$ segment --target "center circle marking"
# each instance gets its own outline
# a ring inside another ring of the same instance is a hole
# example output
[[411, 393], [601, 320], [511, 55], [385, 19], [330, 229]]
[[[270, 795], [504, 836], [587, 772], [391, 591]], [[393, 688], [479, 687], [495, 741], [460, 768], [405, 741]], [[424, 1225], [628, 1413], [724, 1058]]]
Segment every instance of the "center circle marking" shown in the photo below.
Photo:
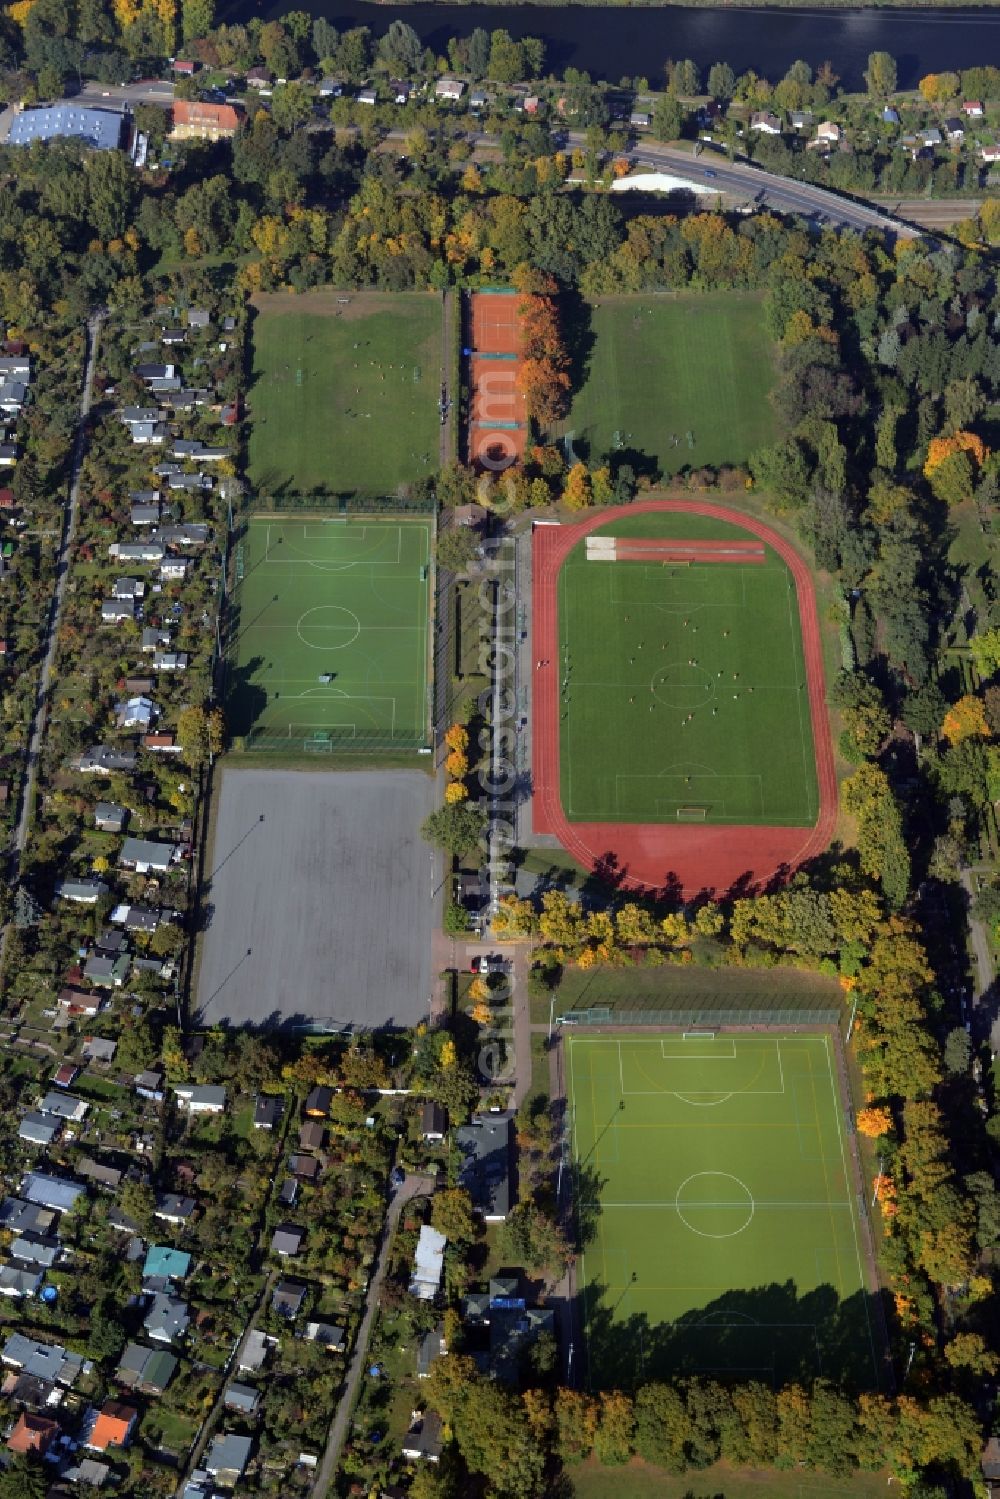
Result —
[[296, 628], [297, 635], [304, 645], [317, 650], [334, 650], [346, 648], [359, 637], [361, 630], [360, 621], [352, 611], [341, 606], [325, 605], [308, 610], [299, 618]]
[[[754, 1198], [748, 1187], [736, 1176], [725, 1172], [707, 1171], [692, 1174], [679, 1185], [675, 1197], [675, 1207], [680, 1221], [692, 1232], [702, 1237], [722, 1239], [736, 1236], [747, 1228], [754, 1217], [755, 1207]], [[689, 1216], [699, 1213], [726, 1214], [723, 1220], [731, 1225], [722, 1232], [699, 1227]], [[698, 1190], [690, 1190], [695, 1182], [700, 1184]]]
[[665, 705], [681, 709], [694, 709], [707, 703], [715, 693], [715, 681], [707, 671], [699, 666], [693, 666], [688, 662], [673, 662], [654, 674], [651, 685], [654, 696]]

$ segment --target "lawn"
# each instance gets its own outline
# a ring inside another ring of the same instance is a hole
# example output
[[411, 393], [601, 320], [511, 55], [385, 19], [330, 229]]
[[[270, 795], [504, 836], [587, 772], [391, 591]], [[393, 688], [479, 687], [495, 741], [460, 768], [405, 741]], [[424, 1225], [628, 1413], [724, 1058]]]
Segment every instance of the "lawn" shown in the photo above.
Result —
[[442, 340], [440, 297], [430, 294], [352, 293], [349, 298], [325, 291], [294, 298], [276, 294], [256, 298], [253, 325], [253, 369], [248, 411], [252, 420], [249, 444], [249, 477], [254, 490], [266, 496], [291, 493], [386, 494], [438, 470]]
[[[562, 806], [571, 821], [645, 823], [692, 821], [738, 825], [810, 826], [818, 816], [818, 794], [806, 678], [795, 585], [787, 566], [771, 549], [763, 546], [763, 559], [684, 563], [588, 560], [587, 539], [571, 551], [559, 573], [561, 710], [560, 759]], [[748, 532], [714, 518], [667, 511], [614, 519], [593, 536], [749, 544]]]
[[236, 551], [237, 595], [226, 644], [230, 662], [229, 713], [233, 734], [325, 749], [344, 741], [413, 748], [426, 742], [430, 528], [425, 520], [379, 520], [361, 517], [348, 520], [317, 518], [306, 521], [252, 519]]
[[850, 1388], [876, 1388], [878, 1359], [869, 1313], [856, 1214], [857, 1194], [841, 1123], [845, 1105], [838, 1091], [830, 1036], [773, 1032], [567, 1037], [567, 1073], [577, 1178], [576, 1207], [585, 1249], [579, 1260], [579, 1285], [587, 1344], [585, 1370], [592, 1387], [629, 1386], [651, 1378], [698, 1374], [739, 1375], [772, 1385], [824, 1375]]
[[573, 434], [574, 450], [593, 464], [616, 452], [629, 451], [653, 461], [665, 476], [684, 468], [744, 463], [752, 451], [774, 439], [774, 420], [768, 397], [772, 382], [771, 346], [758, 296], [735, 292], [702, 295], [632, 296], [603, 299], [590, 308], [593, 342], [585, 378], [574, 399], [565, 429]]
[[639, 1462], [634, 1462], [625, 1469], [603, 1467], [595, 1462], [576, 1466], [569, 1470], [576, 1499], [620, 1499], [624, 1492], [631, 1499], [873, 1499], [886, 1494], [886, 1474], [857, 1473], [846, 1479], [800, 1471], [735, 1469], [723, 1464], [677, 1476]]

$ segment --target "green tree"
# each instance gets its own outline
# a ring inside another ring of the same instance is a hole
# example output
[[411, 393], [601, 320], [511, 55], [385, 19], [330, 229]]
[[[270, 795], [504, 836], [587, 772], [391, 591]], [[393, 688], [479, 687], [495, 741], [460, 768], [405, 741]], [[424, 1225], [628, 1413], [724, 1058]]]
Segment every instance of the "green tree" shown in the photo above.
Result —
[[602, 1394], [594, 1446], [595, 1456], [604, 1466], [618, 1466], [627, 1463], [632, 1456], [635, 1423], [632, 1397], [619, 1391], [612, 1391]]
[[421, 835], [425, 840], [438, 846], [457, 857], [463, 857], [471, 852], [479, 845], [486, 831], [486, 814], [464, 802], [445, 806], [432, 812], [425, 820], [421, 828]]
[[501, 1227], [497, 1238], [501, 1253], [512, 1263], [552, 1273], [561, 1272], [569, 1259], [569, 1249], [563, 1232], [553, 1217], [531, 1200], [517, 1204]]
[[635, 1437], [635, 1448], [637, 1455], [647, 1462], [673, 1473], [683, 1472], [686, 1465], [685, 1450], [690, 1433], [690, 1423], [683, 1399], [675, 1386], [659, 1383], [642, 1385], [636, 1393], [634, 1405]]
[[449, 1188], [436, 1193], [432, 1199], [431, 1220], [432, 1226], [454, 1243], [464, 1245], [470, 1243], [477, 1235], [471, 1200], [468, 1192], [460, 1188]]
[[685, 117], [685, 111], [677, 98], [669, 94], [660, 96], [655, 106], [653, 114], [653, 132], [660, 141], [669, 141], [677, 139], [681, 134]]
[[897, 87], [897, 68], [895, 60], [890, 54], [884, 51], [875, 51], [869, 54], [865, 77], [869, 94], [875, 99], [884, 99], [895, 92]]
[[0, 1499], [45, 1499], [49, 1491], [49, 1479], [42, 1460], [34, 1454], [23, 1456], [14, 1456], [7, 1467], [0, 1473]]
[[455, 573], [461, 573], [465, 571], [476, 556], [478, 541], [475, 533], [470, 527], [453, 525], [439, 533], [436, 545], [436, 558], [439, 565]]
[[406, 22], [397, 18], [390, 23], [388, 30], [380, 42], [378, 48], [378, 55], [390, 73], [406, 76], [419, 71], [423, 54], [423, 46], [417, 32]]
[[712, 98], [719, 101], [727, 101], [732, 99], [735, 93], [736, 85], [736, 78], [733, 68], [727, 62], [717, 62], [711, 66], [708, 74], [707, 91]]
[[195, 40], [207, 37], [214, 24], [214, 0], [182, 0], [181, 18], [183, 42], [189, 43]]

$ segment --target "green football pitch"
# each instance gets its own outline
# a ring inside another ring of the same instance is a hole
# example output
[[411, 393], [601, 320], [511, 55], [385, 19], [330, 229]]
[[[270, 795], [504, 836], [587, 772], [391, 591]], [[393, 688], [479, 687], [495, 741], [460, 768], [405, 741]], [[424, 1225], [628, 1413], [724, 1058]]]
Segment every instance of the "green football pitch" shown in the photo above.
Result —
[[772, 382], [772, 349], [758, 297], [737, 291], [705, 294], [676, 294], [669, 297], [631, 296], [602, 299], [590, 309], [593, 343], [585, 380], [574, 399], [564, 430], [572, 433], [577, 453], [595, 463], [614, 451], [631, 450], [654, 459], [665, 476], [688, 467], [744, 463], [752, 450], [773, 440], [774, 418], [768, 397]]
[[426, 743], [430, 526], [427, 520], [329, 519], [318, 516], [303, 521], [252, 519], [236, 549], [236, 607], [227, 644], [230, 667], [229, 716], [233, 734], [262, 736], [307, 746], [348, 739], [394, 741], [404, 749]]
[[324, 290], [295, 298], [273, 294], [256, 298], [253, 325], [253, 376], [250, 397], [249, 477], [255, 491], [267, 497], [285, 493], [386, 494], [438, 470], [439, 452], [442, 333], [440, 297], [427, 293], [351, 293], [349, 297]]
[[735, 1374], [772, 1383], [822, 1374], [858, 1388], [876, 1387], [878, 1359], [869, 1314], [857, 1220], [857, 1194], [842, 1123], [845, 1106], [837, 1087], [832, 1039], [826, 1035], [772, 1032], [567, 1037], [567, 1069], [579, 1223], [584, 1243], [578, 1273], [590, 1381], [598, 1387], [682, 1374]]
[[[588, 560], [584, 540], [567, 557], [559, 575], [560, 673], [560, 767], [562, 805], [570, 821], [651, 823], [698, 819], [707, 823], [809, 826], [818, 816], [817, 778], [795, 585], [785, 563], [769, 548], [762, 563], [725, 562], [672, 566], [657, 562]], [[712, 518], [670, 511], [615, 518], [592, 536], [753, 541], [744, 530]]]

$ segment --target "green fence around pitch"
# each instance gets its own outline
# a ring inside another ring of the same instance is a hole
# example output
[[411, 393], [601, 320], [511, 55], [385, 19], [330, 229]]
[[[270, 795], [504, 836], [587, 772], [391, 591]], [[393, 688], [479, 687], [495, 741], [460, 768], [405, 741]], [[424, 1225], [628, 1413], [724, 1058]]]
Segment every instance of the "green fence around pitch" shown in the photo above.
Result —
[[283, 493], [278, 495], [256, 494], [243, 496], [240, 508], [242, 513], [247, 515], [265, 513], [297, 515], [311, 513], [327, 515], [361, 516], [366, 515], [433, 515], [436, 510], [436, 502], [433, 496], [384, 496], [357, 494], [331, 494], [327, 496], [308, 493]]
[[564, 1026], [612, 1026], [634, 1028], [680, 1028], [688, 1030], [713, 1030], [731, 1026], [761, 1026], [781, 1029], [803, 1025], [839, 1025], [844, 1015], [843, 1009], [826, 1007], [713, 1007], [696, 1006], [661, 1009], [634, 1009], [615, 1006], [596, 1006], [585, 1009], [567, 1010], [558, 1020]]
[[252, 730], [237, 740], [233, 747], [236, 752], [278, 755], [306, 755], [325, 756], [366, 755], [380, 753], [429, 753], [430, 749], [424, 736], [419, 734], [360, 734], [332, 729], [321, 734], [306, 737], [268, 734]]

